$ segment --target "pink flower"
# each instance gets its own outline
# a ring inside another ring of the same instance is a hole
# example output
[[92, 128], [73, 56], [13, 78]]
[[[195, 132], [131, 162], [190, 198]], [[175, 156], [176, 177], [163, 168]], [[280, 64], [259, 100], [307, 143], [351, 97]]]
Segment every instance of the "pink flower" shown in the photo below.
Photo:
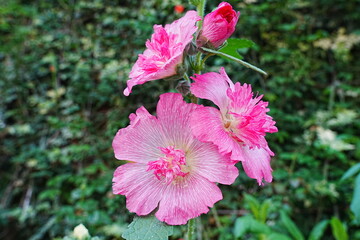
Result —
[[220, 68], [220, 73], [211, 72], [200, 75], [196, 75], [192, 78], [195, 82], [191, 85], [191, 91], [195, 96], [213, 101], [219, 107], [220, 111], [212, 107], [202, 107], [198, 108], [192, 113], [191, 122], [191, 126], [194, 134], [200, 141], [211, 142], [218, 146], [219, 150], [222, 154], [231, 154], [231, 159], [237, 161], [242, 161], [243, 168], [248, 176], [257, 180], [260, 186], [263, 178], [268, 182], [272, 182], [272, 170], [270, 164], [270, 156], [275, 155], [270, 149], [265, 138], [266, 133], [272, 133], [278, 131], [272, 118], [268, 114], [268, 103], [261, 100], [262, 96], [254, 96], [250, 85], [237, 83], [234, 85], [225, 72], [224, 68]]
[[203, 26], [197, 39], [197, 44], [199, 47], [204, 46], [208, 46], [213, 48], [217, 48], [221, 46], [233, 33], [239, 17], [241, 12], [235, 12], [230, 4], [226, 2], [221, 2], [217, 9], [208, 14], [204, 17]]
[[151, 115], [144, 107], [140, 107], [135, 114], [130, 115], [131, 125], [119, 130], [113, 141], [113, 146], [116, 158], [131, 161], [115, 169], [113, 181], [113, 193], [125, 195], [127, 199], [126, 205], [129, 210], [139, 215], [146, 215], [157, 209], [155, 216], [160, 220], [172, 225], [184, 224], [189, 220], [209, 211], [208, 207], [212, 207], [216, 202], [222, 199], [222, 194], [216, 183], [229, 184], [233, 183], [238, 174], [234, 162], [230, 160], [229, 155], [221, 155], [214, 144], [201, 142], [192, 135], [189, 121], [190, 113], [201, 106], [194, 104], [188, 104], [183, 101], [181, 95], [177, 93], [167, 93], [161, 95], [157, 107], [157, 117]]
[[192, 41], [193, 35], [197, 29], [195, 23], [201, 19], [197, 14], [196, 11], [188, 11], [185, 16], [164, 27], [160, 25], [154, 25], [154, 33], [151, 38], [151, 40], [146, 41], [146, 49], [143, 54], [140, 54], [129, 75], [130, 79], [127, 82], [127, 87], [124, 91], [124, 95], [128, 96], [131, 92], [133, 86], [142, 84], [146, 82], [169, 77], [177, 74], [178, 67], [182, 64], [184, 56], [183, 56], [185, 47]]

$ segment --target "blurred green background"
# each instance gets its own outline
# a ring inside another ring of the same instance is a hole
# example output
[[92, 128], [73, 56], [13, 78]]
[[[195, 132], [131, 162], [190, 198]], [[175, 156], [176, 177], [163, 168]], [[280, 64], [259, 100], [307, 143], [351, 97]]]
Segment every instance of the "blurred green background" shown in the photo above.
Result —
[[[0, 239], [70, 239], [73, 228], [82, 222], [92, 235], [102, 239], [122, 239], [121, 234], [134, 216], [126, 210], [124, 196], [114, 196], [111, 191], [112, 172], [121, 163], [114, 158], [111, 143], [116, 131], [129, 123], [128, 115], [143, 105], [153, 113], [159, 94], [173, 90], [177, 83], [160, 80], [135, 87], [130, 97], [122, 95], [132, 65], [143, 50], [146, 39], [150, 38], [153, 25], [169, 23], [183, 15], [174, 11], [175, 6], [181, 4], [187, 10], [195, 8], [186, 1], [174, 0], [144, 0], [140, 1], [122, 0], [9, 0], [0, 2]], [[272, 160], [274, 182], [261, 188], [241, 171], [235, 184], [222, 187], [225, 199], [216, 204], [217, 210], [202, 216], [197, 233], [198, 239], [360, 239], [359, 221], [350, 208], [356, 186], [360, 189], [360, 178], [355, 186], [355, 175], [340, 182], [344, 173], [360, 160], [360, 1], [326, 0], [246, 0], [229, 2], [242, 13], [233, 37], [248, 38], [257, 44], [255, 48], [242, 50], [243, 59], [269, 72], [269, 77], [265, 79], [260, 74], [218, 57], [208, 59], [208, 71], [216, 71], [224, 65], [232, 80], [249, 83], [270, 102], [271, 113], [280, 132], [266, 136], [269, 143], [276, 155]], [[172, 239], [182, 238], [185, 227], [176, 227]], [[208, 1], [206, 13], [215, 8], [221, 1]], [[359, 201], [351, 206], [360, 212], [360, 190], [356, 194]]]

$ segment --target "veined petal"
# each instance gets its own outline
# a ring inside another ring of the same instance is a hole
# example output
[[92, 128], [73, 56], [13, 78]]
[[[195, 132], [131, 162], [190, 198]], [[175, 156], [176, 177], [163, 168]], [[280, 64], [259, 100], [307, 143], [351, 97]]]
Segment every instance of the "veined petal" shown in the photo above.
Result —
[[165, 192], [166, 185], [164, 184], [155, 177], [153, 173], [146, 171], [146, 165], [139, 163], [128, 163], [117, 168], [114, 174], [113, 181], [113, 194], [121, 194], [127, 197], [126, 205], [130, 212], [134, 212], [139, 215], [146, 215], [152, 212], [158, 205], [162, 197], [164, 190]]
[[220, 109], [220, 110], [225, 109], [228, 105], [229, 100], [226, 94], [228, 88], [232, 86], [233, 84], [229, 79], [225, 72], [223, 72], [221, 67], [220, 73], [211, 72], [207, 73], [201, 75], [195, 74], [195, 77], [190, 77], [195, 81], [191, 85], [190, 91], [197, 97], [210, 100], [214, 102]]
[[243, 150], [244, 158], [242, 162], [242, 165], [247, 175], [251, 178], [257, 179], [258, 184], [261, 185], [263, 184], [262, 180], [264, 179], [267, 182], [272, 182], [272, 169], [270, 165], [270, 159], [271, 159], [269, 154], [265, 149], [261, 148], [257, 148], [251, 149], [247, 147], [244, 147]]
[[171, 225], [178, 225], [185, 224], [189, 219], [197, 217], [209, 211], [208, 207], [212, 207], [216, 202], [222, 199], [222, 193], [215, 183], [210, 182], [204, 177], [197, 175], [191, 175], [184, 180], [181, 184], [171, 184], [165, 191], [159, 205], [159, 209], [155, 215], [159, 220]]
[[214, 144], [210, 143], [205, 143], [198, 141], [193, 144], [189, 150], [188, 159], [193, 160], [193, 164], [194, 172], [204, 177], [212, 182], [217, 182], [229, 185], [233, 183], [238, 175], [238, 169], [234, 165], [234, 161], [232, 161], [229, 154], [223, 155], [219, 153], [218, 148]]

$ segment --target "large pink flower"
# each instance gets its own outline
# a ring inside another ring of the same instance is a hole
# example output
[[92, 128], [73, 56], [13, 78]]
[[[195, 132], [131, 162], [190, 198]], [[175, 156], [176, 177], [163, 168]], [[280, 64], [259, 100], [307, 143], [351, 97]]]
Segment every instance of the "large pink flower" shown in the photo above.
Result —
[[220, 46], [232, 35], [235, 30], [235, 27], [238, 21], [239, 15], [240, 17], [240, 12], [235, 12], [230, 4], [226, 2], [221, 2], [217, 9], [208, 14], [204, 17], [203, 26], [199, 35], [197, 39], [197, 44], [199, 47], [204, 46], [209, 46], [214, 48], [218, 48]]
[[189, 220], [209, 211], [208, 207], [212, 207], [214, 203], [222, 199], [222, 194], [216, 183], [231, 184], [239, 173], [228, 155], [221, 155], [214, 144], [201, 142], [192, 135], [189, 121], [190, 113], [201, 106], [194, 104], [188, 104], [183, 101], [181, 95], [177, 93], [167, 93], [161, 95], [157, 107], [157, 117], [150, 115], [144, 107], [139, 108], [135, 114], [130, 115], [130, 126], [119, 130], [113, 141], [114, 154], [117, 159], [132, 161], [117, 168], [114, 174], [113, 183], [113, 193], [127, 196], [126, 206], [129, 210], [139, 215], [146, 215], [158, 208], [155, 216], [160, 220], [172, 225], [184, 224]]
[[220, 73], [211, 72], [200, 75], [196, 75], [192, 78], [195, 82], [191, 85], [191, 91], [195, 96], [213, 101], [219, 107], [220, 111], [212, 107], [204, 107], [198, 108], [192, 113], [191, 120], [191, 126], [195, 136], [202, 141], [211, 142], [218, 146], [219, 150], [222, 154], [231, 154], [231, 159], [237, 161], [242, 161], [243, 168], [249, 177], [257, 179], [260, 186], [263, 178], [268, 182], [272, 182], [272, 170], [270, 164], [270, 156], [274, 155], [270, 149], [265, 138], [266, 133], [278, 132], [274, 122], [268, 114], [268, 103], [261, 100], [262, 96], [254, 96], [250, 85], [237, 83], [234, 85], [225, 72], [224, 68], [220, 68]]
[[197, 29], [195, 23], [201, 19], [198, 15], [196, 11], [188, 11], [185, 16], [164, 27], [160, 25], [154, 25], [154, 32], [150, 40], [146, 41], [146, 49], [143, 54], [140, 54], [129, 75], [130, 79], [127, 82], [127, 87], [124, 91], [124, 95], [128, 96], [131, 92], [133, 86], [145, 83], [146, 82], [169, 77], [177, 74], [177, 68], [183, 63], [183, 55], [185, 47], [192, 41], [193, 35]]

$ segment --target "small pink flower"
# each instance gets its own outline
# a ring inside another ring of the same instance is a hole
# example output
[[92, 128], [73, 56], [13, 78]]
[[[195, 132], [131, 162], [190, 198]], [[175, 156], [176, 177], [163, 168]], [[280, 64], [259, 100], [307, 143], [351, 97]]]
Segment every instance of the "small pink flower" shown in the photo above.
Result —
[[220, 111], [212, 107], [204, 107], [198, 108], [192, 113], [191, 122], [191, 126], [194, 134], [200, 141], [211, 142], [218, 146], [219, 150], [222, 154], [231, 154], [231, 159], [235, 161], [242, 161], [243, 168], [249, 177], [257, 179], [260, 186], [263, 178], [268, 182], [272, 182], [272, 170], [270, 164], [270, 156], [275, 155], [270, 149], [265, 138], [266, 133], [272, 133], [278, 131], [272, 118], [268, 114], [268, 102], [261, 101], [262, 95], [254, 97], [250, 84], [246, 84], [242, 85], [238, 82], [234, 85], [225, 72], [224, 68], [220, 68], [220, 73], [211, 72], [200, 75], [196, 75], [192, 78], [195, 82], [191, 85], [191, 91], [195, 96], [213, 101], [219, 107]]
[[146, 49], [143, 54], [140, 54], [129, 75], [130, 79], [127, 82], [127, 87], [124, 91], [124, 95], [128, 96], [131, 92], [133, 86], [142, 84], [146, 82], [169, 77], [177, 74], [177, 68], [182, 64], [184, 51], [185, 47], [192, 41], [193, 35], [197, 29], [195, 25], [201, 18], [197, 15], [196, 11], [188, 11], [185, 16], [164, 27], [160, 25], [154, 25], [154, 33], [151, 38], [151, 40], [146, 41]]
[[217, 9], [208, 14], [204, 17], [203, 26], [197, 39], [197, 44], [199, 47], [204, 46], [209, 46], [213, 48], [217, 48], [221, 46], [233, 33], [239, 17], [241, 12], [235, 12], [230, 4], [226, 2], [221, 2]]
[[139, 215], [146, 215], [158, 208], [155, 216], [160, 220], [172, 225], [184, 224], [189, 220], [209, 211], [208, 207], [212, 207], [216, 202], [222, 199], [222, 194], [216, 183], [229, 184], [233, 183], [238, 174], [234, 162], [230, 160], [229, 155], [221, 155], [214, 144], [201, 142], [192, 135], [189, 120], [191, 112], [201, 106], [194, 104], [188, 104], [183, 101], [181, 95], [177, 93], [167, 93], [161, 95], [157, 107], [157, 117], [150, 115], [144, 107], [140, 107], [135, 114], [130, 115], [131, 125], [119, 130], [113, 141], [113, 148], [117, 159], [131, 161], [115, 169], [113, 181], [113, 193], [125, 195], [127, 199], [126, 205], [129, 210]]

